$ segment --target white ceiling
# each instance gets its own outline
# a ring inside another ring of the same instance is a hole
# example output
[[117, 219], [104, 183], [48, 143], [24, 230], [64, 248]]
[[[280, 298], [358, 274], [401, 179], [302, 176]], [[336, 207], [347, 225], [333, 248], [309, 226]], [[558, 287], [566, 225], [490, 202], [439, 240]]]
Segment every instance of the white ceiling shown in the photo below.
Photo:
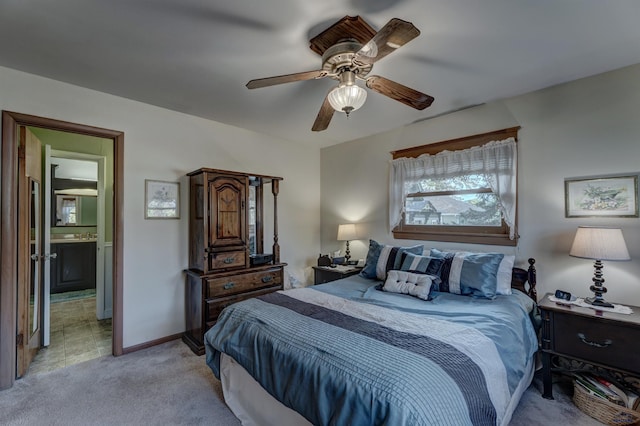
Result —
[[[374, 134], [458, 109], [527, 92], [640, 62], [640, 0], [226, 0], [1, 0], [0, 5], [0, 65], [302, 143], [325, 146]], [[343, 113], [335, 113], [328, 130], [319, 133], [310, 130], [327, 91], [337, 83], [329, 78], [249, 90], [244, 86], [250, 79], [320, 69], [321, 58], [310, 50], [308, 40], [345, 15], [359, 15], [378, 31], [393, 16], [411, 22], [422, 32], [420, 36], [376, 64], [372, 72], [436, 97], [432, 106], [420, 112], [370, 90], [366, 104], [347, 120]]]

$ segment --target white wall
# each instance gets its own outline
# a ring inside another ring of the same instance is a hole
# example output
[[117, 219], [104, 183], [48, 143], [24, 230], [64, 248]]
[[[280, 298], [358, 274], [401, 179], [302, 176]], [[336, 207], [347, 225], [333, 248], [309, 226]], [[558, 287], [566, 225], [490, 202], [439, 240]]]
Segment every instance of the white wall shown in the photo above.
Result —
[[[285, 271], [301, 276], [303, 270], [313, 263], [319, 251], [319, 149], [270, 137], [230, 126], [5, 68], [0, 67], [0, 109], [110, 129], [124, 131], [124, 223], [123, 344], [124, 348], [185, 331], [185, 322], [183, 269], [187, 266], [188, 256], [188, 187], [185, 173], [203, 167], [250, 172], [284, 177], [278, 198], [279, 238], [282, 260], [289, 264]], [[154, 179], [181, 182], [181, 220], [143, 220], [144, 179]], [[270, 248], [272, 235], [265, 234], [265, 244]]]
[[[593, 274], [593, 261], [570, 257], [568, 253], [577, 227], [581, 225], [609, 225], [622, 227], [632, 260], [628, 262], [605, 262], [604, 271], [609, 300], [640, 306], [640, 218], [564, 218], [564, 179], [570, 177], [640, 172], [640, 64], [611, 72], [420, 122], [382, 134], [323, 149], [321, 155], [322, 253], [344, 247], [336, 241], [337, 224], [349, 222], [357, 222], [363, 239], [351, 244], [352, 257], [365, 257], [369, 238], [388, 243], [416, 243], [412, 241], [394, 240], [388, 229], [388, 163], [391, 158], [389, 151], [521, 125], [519, 136], [519, 243], [517, 248], [493, 246], [461, 245], [437, 242], [424, 242], [427, 247], [459, 248], [516, 253], [516, 263], [524, 266], [528, 257], [537, 259], [539, 295], [560, 288], [581, 296], [588, 296]], [[390, 108], [403, 107], [390, 104]]]

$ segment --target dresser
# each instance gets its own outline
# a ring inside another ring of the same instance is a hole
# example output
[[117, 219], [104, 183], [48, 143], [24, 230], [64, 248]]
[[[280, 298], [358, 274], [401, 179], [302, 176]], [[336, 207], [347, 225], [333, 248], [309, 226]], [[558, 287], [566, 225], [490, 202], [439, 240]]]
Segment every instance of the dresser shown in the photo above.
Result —
[[640, 376], [640, 307], [630, 306], [634, 313], [627, 315], [568, 305], [559, 304], [550, 300], [548, 293], [539, 303], [542, 319], [541, 342], [543, 369], [543, 397], [552, 399], [552, 356], [557, 355], [638, 377]]
[[[281, 178], [277, 177], [203, 168], [187, 174], [189, 181], [189, 267], [186, 273], [186, 329], [182, 340], [197, 354], [204, 354], [204, 333], [213, 326], [222, 310], [233, 303], [283, 289], [285, 263], [281, 263], [277, 229], [277, 200]], [[273, 244], [265, 250], [263, 234], [268, 219], [274, 230]], [[265, 194], [272, 197], [269, 212], [265, 211]]]

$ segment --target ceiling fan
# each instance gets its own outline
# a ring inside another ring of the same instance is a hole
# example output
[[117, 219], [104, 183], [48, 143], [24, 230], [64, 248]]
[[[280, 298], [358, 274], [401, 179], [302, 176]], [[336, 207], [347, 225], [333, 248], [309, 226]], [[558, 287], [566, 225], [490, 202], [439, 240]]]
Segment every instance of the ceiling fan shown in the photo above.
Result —
[[326, 96], [312, 127], [312, 131], [321, 131], [327, 128], [333, 116], [334, 111], [343, 111], [347, 115], [361, 107], [366, 99], [367, 91], [356, 84], [358, 80], [364, 81], [368, 88], [418, 110], [423, 110], [432, 104], [433, 97], [380, 76], [369, 76], [375, 62], [383, 58], [419, 35], [420, 31], [411, 23], [397, 18], [392, 19], [377, 33], [360, 17], [345, 16], [326, 30], [310, 40], [310, 49], [322, 56], [322, 68], [317, 70], [250, 80], [246, 86], [250, 89], [266, 87], [285, 83], [323, 78], [328, 77], [339, 81], [338, 86], [330, 90]]

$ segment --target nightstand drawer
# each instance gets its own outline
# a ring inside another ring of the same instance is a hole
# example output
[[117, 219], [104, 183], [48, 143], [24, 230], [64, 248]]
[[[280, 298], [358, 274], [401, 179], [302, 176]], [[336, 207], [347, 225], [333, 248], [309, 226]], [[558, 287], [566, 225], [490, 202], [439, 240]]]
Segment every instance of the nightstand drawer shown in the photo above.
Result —
[[553, 322], [554, 336], [554, 352], [564, 354], [585, 360], [633, 372], [640, 373], [640, 360], [637, 355], [640, 351], [640, 329], [621, 325], [608, 321], [598, 321], [591, 318], [556, 312]]

